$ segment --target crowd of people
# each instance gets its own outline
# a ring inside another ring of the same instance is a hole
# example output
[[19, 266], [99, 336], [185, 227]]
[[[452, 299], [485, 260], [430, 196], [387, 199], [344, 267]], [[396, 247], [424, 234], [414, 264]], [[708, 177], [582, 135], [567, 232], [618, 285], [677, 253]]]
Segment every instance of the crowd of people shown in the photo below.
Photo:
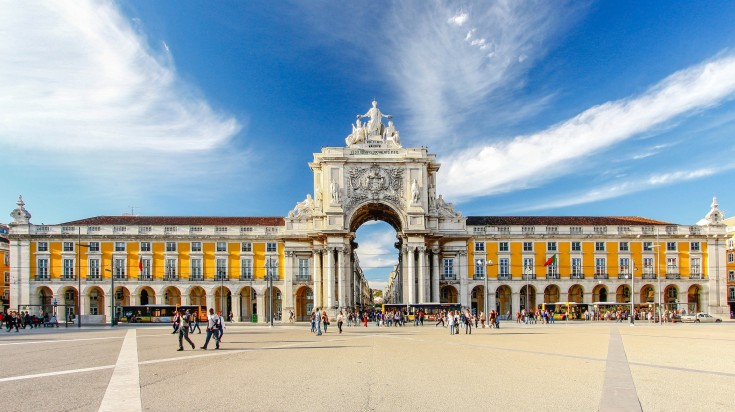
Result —
[[45, 313], [41, 311], [37, 314], [32, 314], [28, 311], [9, 311], [4, 313], [0, 313], [0, 323], [5, 323], [6, 331], [10, 333], [13, 328], [17, 332], [21, 329], [25, 329], [30, 326], [30, 329], [44, 327], [58, 327], [58, 321], [55, 314], [51, 313]]
[[[187, 341], [193, 350], [197, 347], [188, 335], [196, 330], [201, 334], [201, 329], [199, 323], [199, 313], [197, 312], [192, 314], [190, 310], [179, 309], [175, 314], [172, 320], [173, 331], [172, 334], [178, 334], [179, 351], [184, 351], [183, 341]], [[215, 349], [220, 349], [220, 344], [226, 328], [225, 323], [225, 319], [218, 310], [216, 314], [214, 309], [210, 308], [207, 317], [206, 337], [203, 345], [199, 349], [207, 350], [210, 340], [214, 337]]]

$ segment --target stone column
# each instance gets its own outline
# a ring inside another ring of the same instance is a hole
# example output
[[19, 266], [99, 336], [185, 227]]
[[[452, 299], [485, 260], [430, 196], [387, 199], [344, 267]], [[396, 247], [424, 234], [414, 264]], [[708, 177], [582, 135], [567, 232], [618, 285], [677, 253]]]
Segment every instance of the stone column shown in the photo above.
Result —
[[[241, 295], [238, 293], [237, 295], [233, 294], [231, 295], [232, 307], [233, 318], [232, 321], [235, 322], [240, 322], [241, 316]], [[187, 300], [188, 302], [188, 298], [187, 296]]]
[[266, 304], [267, 300], [265, 288], [257, 294], [256, 299], [258, 323], [269, 323], [268, 319], [266, 319]]
[[462, 307], [469, 307], [470, 305], [468, 290], [468, 278], [469, 270], [467, 255], [467, 251], [463, 251], [458, 254], [459, 266], [458, 274], [460, 282], [459, 301]]
[[321, 252], [317, 249], [313, 249], [313, 295], [314, 299], [313, 301], [315, 309], [321, 307], [322, 302], [321, 295], [322, 297], [321, 288], [322, 277], [321, 264]]
[[[190, 298], [188, 294], [183, 294], [182, 292], [181, 297], [181, 304], [182, 306], [186, 306], [190, 305]], [[133, 296], [131, 295], [130, 297], [131, 303], [132, 306], [132, 300]]]
[[415, 285], [416, 281], [415, 276], [415, 247], [409, 247], [408, 250], [408, 288], [408, 302], [406, 303], [412, 304], [416, 303], [416, 298], [415, 293], [416, 289]]
[[294, 268], [297, 267], [296, 254], [292, 251], [285, 251], [286, 258], [285, 260], [284, 287], [282, 295], [282, 318], [288, 314], [290, 310], [294, 310], [294, 293], [293, 286]]
[[332, 308], [334, 305], [334, 286], [335, 282], [334, 253], [335, 248], [327, 248], [327, 260], [326, 264], [327, 268], [326, 296], [326, 300], [325, 304], [327, 308]]
[[441, 268], [439, 265], [439, 249], [433, 249], [432, 264], [432, 280], [431, 278], [432, 285], [432, 289], [431, 298], [433, 303], [439, 303], [440, 299], [440, 285], [439, 281], [441, 274]]
[[426, 303], [428, 294], [427, 289], [428, 283], [425, 278], [427, 273], [426, 267], [425, 251], [425, 247], [418, 247], [418, 303]]
[[337, 271], [337, 282], [338, 286], [337, 291], [337, 303], [340, 307], [345, 305], [345, 295], [344, 291], [345, 283], [345, 273], [344, 260], [345, 248], [338, 248], [337, 251], [338, 256]]

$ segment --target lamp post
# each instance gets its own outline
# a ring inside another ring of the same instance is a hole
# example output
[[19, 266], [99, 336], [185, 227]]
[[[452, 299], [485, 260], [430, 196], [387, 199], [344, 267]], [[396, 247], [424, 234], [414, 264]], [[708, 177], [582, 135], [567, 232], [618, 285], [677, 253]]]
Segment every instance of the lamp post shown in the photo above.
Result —
[[635, 270], [638, 270], [637, 269], [634, 264], [632, 264], [630, 273], [631, 277], [631, 281], [630, 304], [630, 308], [631, 306], [629, 317], [630, 315], [630, 326], [634, 326], [635, 322], [634, 321], [635, 316], [634, 301], [635, 294], [634, 291], [634, 284]]
[[[484, 276], [484, 296], [483, 303], [484, 301], [485, 322], [489, 321], [489, 306], [488, 301], [489, 297], [488, 288], [488, 274], [486, 269]], [[486, 262], [486, 266], [493, 266], [493, 260], [489, 260]], [[483, 259], [477, 259], [477, 265], [483, 265]]]
[[659, 303], [658, 308], [659, 324], [662, 325], [662, 319], [663, 315], [662, 306], [662, 301], [663, 293], [661, 289], [660, 263], [660, 252], [659, 233], [659, 229], [657, 226], [656, 231], [656, 245], [653, 247], [657, 248], [656, 259], [656, 270], [658, 289]]
[[110, 269], [105, 269], [105, 271], [109, 271], [111, 275], [111, 281], [110, 304], [110, 319], [111, 327], [115, 326], [115, 315], [114, 308], [115, 294], [114, 279], [115, 275], [114, 270], [114, 257], [111, 257]]
[[273, 319], [273, 287], [272, 270], [278, 267], [277, 261], [273, 261], [269, 258], [266, 262], [266, 268], [267, 282], [269, 293], [268, 303], [267, 308], [270, 321], [270, 327], [273, 327], [274, 322]]
[[78, 228], [77, 254], [77, 273], [78, 284], [77, 305], [76, 309], [77, 321], [78, 328], [81, 328], [81, 262], [80, 251], [79, 247], [85, 247], [89, 248], [91, 246], [88, 244], [81, 244], [81, 227]]

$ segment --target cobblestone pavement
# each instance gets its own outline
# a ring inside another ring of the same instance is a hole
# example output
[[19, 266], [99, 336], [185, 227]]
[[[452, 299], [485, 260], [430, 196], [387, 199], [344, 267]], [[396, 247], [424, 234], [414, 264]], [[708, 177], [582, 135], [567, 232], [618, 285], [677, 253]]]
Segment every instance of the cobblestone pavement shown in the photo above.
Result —
[[340, 335], [334, 326], [322, 337], [310, 333], [308, 325], [282, 326], [228, 326], [220, 350], [201, 350], [205, 334], [192, 335], [197, 350], [176, 351], [178, 343], [169, 326], [110, 327], [26, 330], [19, 333], [0, 331], [0, 390], [5, 396], [4, 411], [85, 411], [108, 410], [195, 411], [223, 408], [227, 410], [289, 411], [488, 410], [614, 411], [733, 410], [732, 389], [735, 384], [735, 323], [654, 325], [581, 322], [527, 325], [505, 322], [500, 329], [475, 329], [452, 336], [447, 329], [428, 324], [422, 327], [346, 327]]

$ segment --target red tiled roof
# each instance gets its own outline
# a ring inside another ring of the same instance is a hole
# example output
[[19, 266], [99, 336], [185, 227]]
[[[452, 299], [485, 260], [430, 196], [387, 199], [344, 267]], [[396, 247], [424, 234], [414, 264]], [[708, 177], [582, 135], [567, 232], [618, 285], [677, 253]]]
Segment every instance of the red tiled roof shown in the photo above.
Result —
[[142, 226], [285, 226], [285, 221], [283, 217], [238, 217], [196, 216], [126, 216], [100, 216], [62, 223], [62, 225], [79, 226], [111, 225]]
[[671, 225], [671, 223], [636, 216], [624, 217], [600, 216], [467, 216], [467, 225], [472, 226], [520, 226], [524, 225], [529, 226], [618, 226], [641, 225]]

